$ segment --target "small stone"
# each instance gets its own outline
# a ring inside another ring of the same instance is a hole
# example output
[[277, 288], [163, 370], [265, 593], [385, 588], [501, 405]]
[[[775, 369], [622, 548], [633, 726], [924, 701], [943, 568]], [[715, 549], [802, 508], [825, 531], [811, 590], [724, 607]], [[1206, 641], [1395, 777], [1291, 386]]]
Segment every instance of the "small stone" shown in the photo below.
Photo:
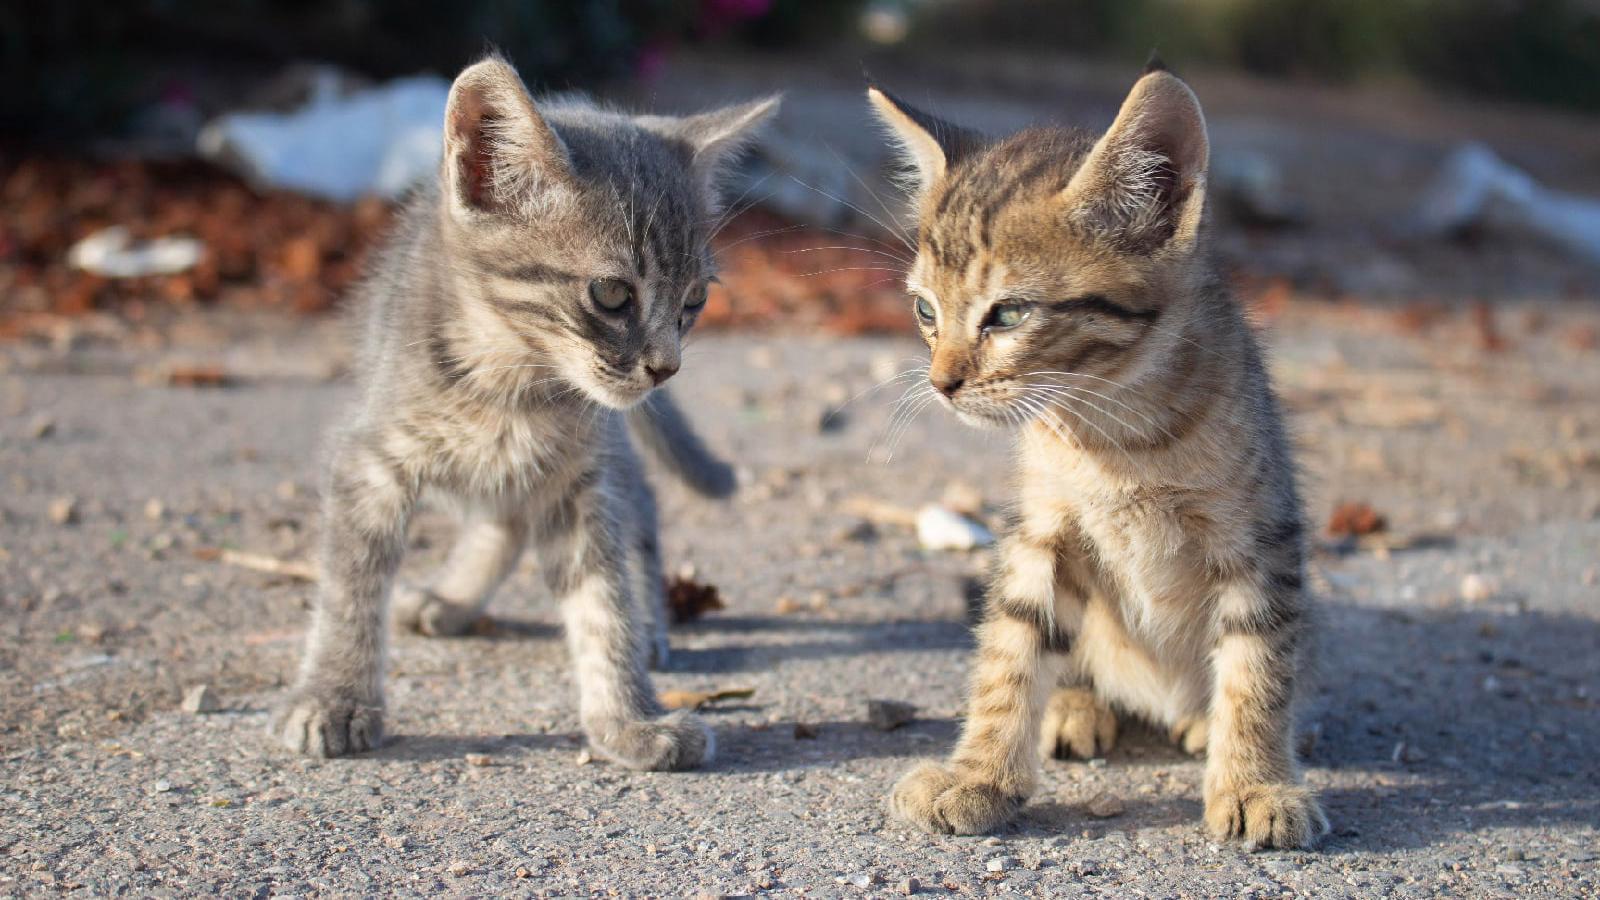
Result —
[[465, 761], [469, 766], [480, 767], [485, 767], [493, 765], [493, 761], [490, 755], [481, 753], [469, 753], [464, 756]]
[[782, 595], [777, 600], [775, 606], [775, 611], [780, 615], [788, 615], [798, 611], [801, 607], [790, 595]]
[[41, 415], [34, 418], [29, 424], [28, 431], [30, 437], [36, 440], [43, 440], [52, 437], [56, 431], [56, 423], [54, 419], [46, 415]]
[[514, 873], [517, 878], [528, 878], [532, 876], [532, 872], [527, 866], [518, 866]]
[[466, 875], [470, 870], [469, 865], [463, 861], [458, 860], [451, 863], [447, 866], [446, 871], [453, 875], [458, 877]]
[[78, 519], [78, 502], [75, 497], [65, 496], [53, 499], [49, 504], [47, 512], [49, 520], [53, 525], [67, 525], [75, 523]]
[[774, 882], [770, 874], [766, 872], [758, 872], [752, 880], [752, 886], [759, 890], [770, 890], [773, 886]]
[[150, 520], [159, 520], [163, 518], [166, 510], [164, 504], [161, 500], [154, 498], [150, 498], [146, 503], [143, 509], [143, 513], [146, 518]]
[[298, 488], [295, 482], [291, 480], [285, 480], [276, 485], [275, 492], [278, 497], [283, 500], [292, 500], [296, 498], [298, 494]]
[[1510, 862], [1524, 861], [1526, 858], [1524, 851], [1518, 848], [1509, 848], [1504, 855], [1504, 860]]
[[578, 766], [585, 766], [593, 763], [593, 756], [591, 752], [588, 748], [583, 748], [577, 755], [575, 761]]
[[967, 550], [990, 545], [994, 542], [993, 535], [982, 525], [942, 505], [930, 504], [917, 511], [915, 523], [919, 543], [925, 550]]
[[1460, 596], [1462, 600], [1471, 603], [1485, 602], [1497, 593], [1497, 586], [1491, 578], [1474, 573], [1470, 573], [1463, 578], [1460, 585]]
[[986, 864], [986, 868], [988, 872], [995, 873], [1004, 872], [1015, 868], [1016, 864], [1015, 858], [1007, 856], [1000, 856], [988, 860]]
[[184, 712], [194, 715], [213, 713], [219, 711], [221, 707], [215, 695], [206, 684], [199, 684], [191, 687], [186, 691], [182, 700], [181, 708]]
[[1085, 805], [1085, 812], [1092, 817], [1101, 819], [1117, 817], [1125, 812], [1125, 805], [1119, 797], [1107, 791], [1101, 791], [1092, 797]]
[[815, 740], [818, 736], [818, 729], [813, 725], [802, 722], [796, 722], [793, 731], [794, 739], [799, 740]]
[[154, 791], [158, 793], [165, 793], [173, 790], [174, 786], [169, 780], [163, 779], [159, 779], [153, 784]]
[[914, 877], [909, 877], [899, 882], [896, 887], [898, 893], [909, 896], [918, 893], [921, 887], [920, 879]]
[[871, 877], [865, 873], [856, 873], [847, 877], [847, 882], [857, 887], [864, 889], [870, 887], [873, 883]]
[[867, 701], [867, 718], [872, 727], [882, 731], [891, 731], [912, 721], [916, 709], [914, 705], [900, 701], [873, 699]]

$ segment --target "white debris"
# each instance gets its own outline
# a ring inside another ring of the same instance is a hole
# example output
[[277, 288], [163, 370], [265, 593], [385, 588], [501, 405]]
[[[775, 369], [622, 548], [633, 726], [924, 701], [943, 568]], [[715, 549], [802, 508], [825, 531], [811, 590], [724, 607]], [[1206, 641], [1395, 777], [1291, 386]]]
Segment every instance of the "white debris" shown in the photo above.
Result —
[[1525, 172], [1501, 160], [1482, 143], [1465, 143], [1452, 153], [1422, 195], [1416, 214], [1418, 227], [1424, 234], [1445, 234], [1474, 224], [1494, 230], [1530, 232], [1560, 243], [1591, 259], [1600, 259], [1600, 200], [1562, 193], [1545, 188]]
[[929, 504], [920, 509], [916, 515], [915, 526], [919, 542], [925, 550], [967, 550], [991, 545], [995, 538], [984, 526], [941, 505]]
[[422, 177], [432, 174], [438, 165], [443, 139], [443, 123], [449, 83], [432, 75], [401, 78], [373, 88], [346, 93], [340, 91], [343, 78], [337, 70], [326, 67], [316, 73], [312, 97], [306, 105], [290, 113], [230, 113], [207, 124], [199, 135], [198, 148], [203, 157], [236, 167], [258, 181], [340, 201], [351, 201], [365, 194], [398, 195]]
[[196, 238], [173, 236], [135, 242], [126, 226], [112, 226], [96, 232], [80, 240], [69, 249], [67, 259], [72, 267], [107, 277], [130, 277], [179, 274], [192, 268], [205, 256], [204, 244]]

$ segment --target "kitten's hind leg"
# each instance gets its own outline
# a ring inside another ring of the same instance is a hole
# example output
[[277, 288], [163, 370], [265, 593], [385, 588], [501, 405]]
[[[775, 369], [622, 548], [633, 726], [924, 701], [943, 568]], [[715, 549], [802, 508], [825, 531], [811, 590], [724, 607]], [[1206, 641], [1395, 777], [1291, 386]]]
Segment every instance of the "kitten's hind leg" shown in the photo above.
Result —
[[272, 730], [287, 747], [312, 756], [329, 757], [370, 749], [381, 742], [383, 698], [382, 679], [384, 645], [383, 606], [401, 555], [413, 497], [389, 455], [352, 437], [345, 440], [333, 462], [324, 496], [324, 520], [320, 558], [321, 575], [299, 677], [274, 717]]
[[475, 505], [464, 515], [461, 533], [449, 556], [426, 586], [397, 583], [393, 601], [393, 618], [398, 625], [431, 636], [451, 636], [466, 633], [481, 616], [497, 588], [513, 571], [527, 543], [529, 534], [529, 516], [517, 497], [500, 505]]
[[561, 603], [580, 694], [580, 716], [592, 746], [603, 755], [627, 767], [645, 770], [675, 770], [691, 768], [712, 754], [711, 732], [694, 716], [681, 712], [663, 716], [643, 663], [651, 624], [640, 620], [625, 550], [626, 529], [619, 526], [632, 511], [620, 508], [627, 496], [602, 470], [579, 479], [568, 495], [540, 518], [536, 541], [547, 580]]
[[1052, 694], [1045, 709], [1040, 748], [1042, 758], [1089, 759], [1106, 755], [1114, 747], [1118, 734], [1118, 721], [1115, 712], [1086, 687], [1062, 686]]

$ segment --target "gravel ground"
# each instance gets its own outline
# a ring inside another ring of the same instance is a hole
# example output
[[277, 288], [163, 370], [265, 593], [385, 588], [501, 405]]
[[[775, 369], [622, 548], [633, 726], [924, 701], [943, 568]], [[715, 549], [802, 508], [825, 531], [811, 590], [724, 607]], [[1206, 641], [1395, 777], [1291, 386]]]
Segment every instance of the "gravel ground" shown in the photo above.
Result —
[[[298, 656], [306, 584], [224, 563], [227, 549], [299, 559], [315, 531], [314, 462], [319, 435], [350, 391], [334, 374], [346, 356], [331, 324], [221, 318], [190, 324], [186, 341], [137, 349], [0, 346], [0, 896], [553, 896], [886, 895], [910, 890], [947, 896], [1354, 897], [1596, 896], [1600, 889], [1600, 573], [1600, 354], [1580, 338], [1600, 316], [1574, 303], [1502, 308], [1503, 351], [1481, 350], [1469, 317], [1445, 312], [1423, 325], [1380, 308], [1292, 303], [1270, 325], [1276, 371], [1296, 423], [1318, 521], [1340, 500], [1367, 501], [1388, 520], [1388, 536], [1326, 547], [1315, 566], [1329, 614], [1328, 658], [1306, 779], [1321, 791], [1334, 832], [1320, 853], [1248, 853], [1207, 840], [1199, 826], [1201, 765], [1135, 728], [1107, 760], [1050, 764], [1038, 795], [1015, 825], [989, 838], [927, 837], [886, 821], [881, 801], [912, 758], [944, 752], [954, 736], [967, 654], [966, 597], [984, 554], [925, 554], [903, 528], [866, 525], [848, 510], [857, 495], [914, 509], [959, 483], [979, 491], [991, 515], [1006, 497], [1007, 439], [962, 428], [936, 409], [915, 420], [884, 462], [892, 390], [843, 402], [921, 356], [915, 342], [708, 335], [698, 338], [675, 390], [711, 439], [751, 473], [737, 500], [711, 505], [663, 483], [667, 559], [720, 588], [728, 607], [677, 629], [660, 688], [754, 690], [709, 710], [720, 753], [706, 769], [682, 774], [629, 773], [584, 754], [553, 603], [526, 567], [502, 591], [480, 636], [442, 641], [399, 634], [391, 650], [389, 744], [363, 757], [323, 762], [295, 758], [267, 742], [266, 715]], [[162, 367], [195, 359], [219, 364], [238, 381], [228, 388], [169, 387]], [[450, 533], [441, 518], [419, 522], [407, 566], [417, 570], [442, 557]], [[889, 733], [867, 725], [867, 699], [913, 702], [917, 720]], [[204, 683], [218, 711], [184, 712], [183, 693]]]

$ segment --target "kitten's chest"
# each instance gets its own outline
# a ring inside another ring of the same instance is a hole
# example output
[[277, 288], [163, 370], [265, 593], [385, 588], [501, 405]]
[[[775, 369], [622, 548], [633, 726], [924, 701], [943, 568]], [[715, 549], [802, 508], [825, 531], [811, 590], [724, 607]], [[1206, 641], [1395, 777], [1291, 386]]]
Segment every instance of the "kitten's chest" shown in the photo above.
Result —
[[607, 423], [560, 415], [561, 410], [527, 412], [486, 409], [442, 410], [424, 425], [447, 480], [479, 492], [498, 492], [513, 487], [528, 488], [540, 482], [563, 481], [585, 466], [593, 457], [596, 432]]

